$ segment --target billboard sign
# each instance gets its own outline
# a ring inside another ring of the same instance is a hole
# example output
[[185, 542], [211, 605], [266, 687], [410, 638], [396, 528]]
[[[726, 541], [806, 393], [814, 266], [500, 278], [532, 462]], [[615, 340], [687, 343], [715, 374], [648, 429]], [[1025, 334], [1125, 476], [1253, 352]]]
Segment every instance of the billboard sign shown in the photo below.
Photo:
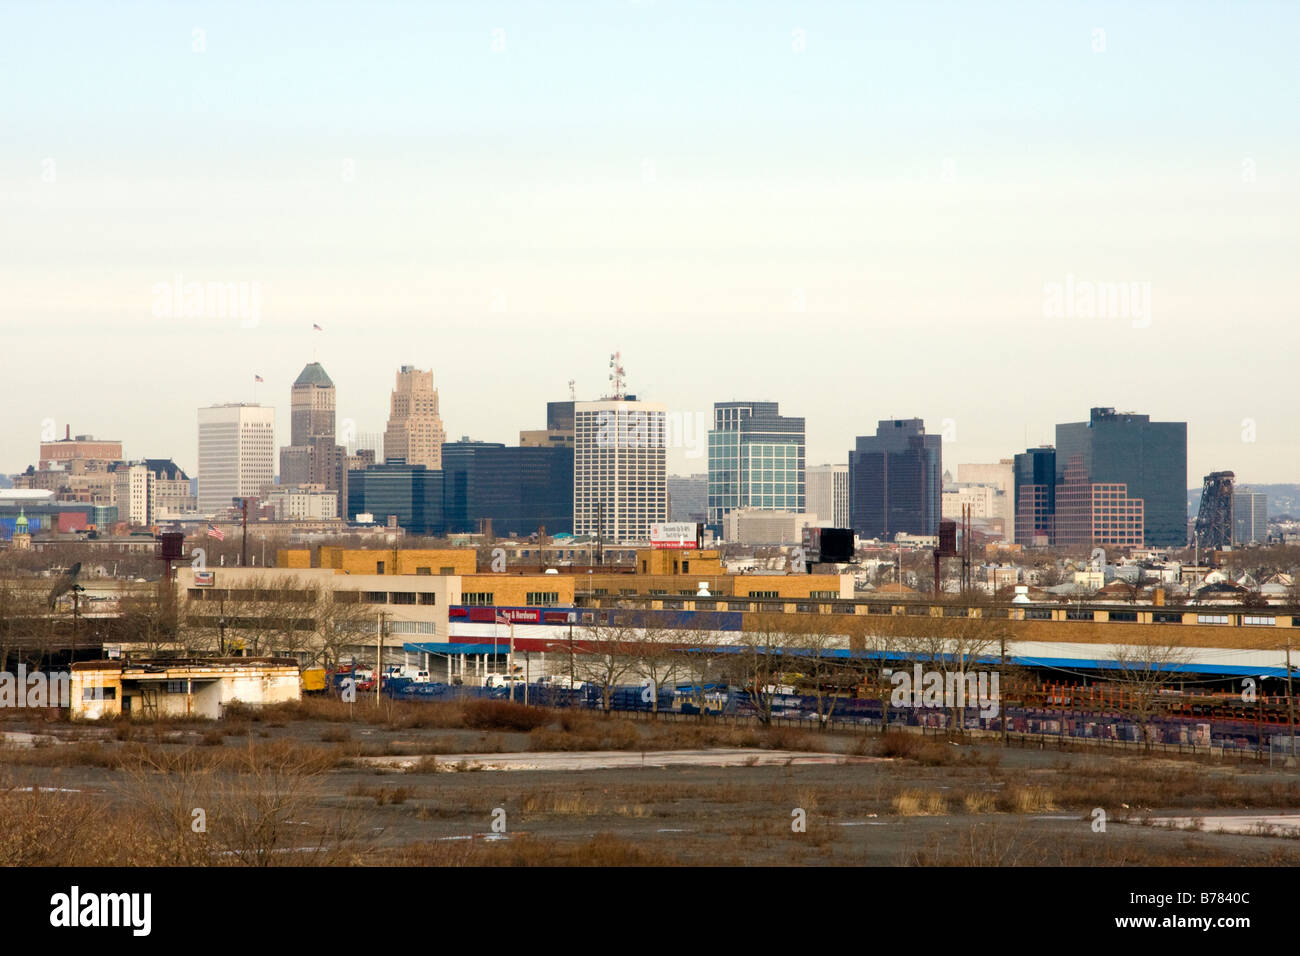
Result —
[[193, 582], [195, 587], [212, 587], [215, 582], [215, 572], [211, 570], [195, 570]]
[[698, 549], [700, 545], [700, 524], [695, 522], [670, 522], [650, 524], [650, 543], [653, 548], [672, 549]]

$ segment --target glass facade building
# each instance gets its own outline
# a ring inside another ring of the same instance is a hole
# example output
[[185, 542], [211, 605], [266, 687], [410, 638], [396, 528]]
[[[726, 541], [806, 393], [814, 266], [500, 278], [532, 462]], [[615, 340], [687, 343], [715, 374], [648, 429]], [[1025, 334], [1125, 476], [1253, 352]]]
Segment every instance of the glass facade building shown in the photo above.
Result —
[[805, 447], [805, 418], [781, 416], [777, 402], [726, 402], [714, 404], [714, 426], [708, 436], [708, 485], [707, 522], [719, 534], [726, 513], [741, 508], [803, 513], [806, 502]]
[[491, 519], [493, 534], [499, 536], [528, 536], [543, 528], [549, 534], [573, 531], [573, 512], [574, 448], [561, 446], [508, 447], [499, 443], [460, 441], [443, 444], [444, 511], [448, 533], [475, 533], [481, 531], [483, 519]]
[[357, 514], [370, 513], [377, 524], [384, 525], [390, 516], [395, 516], [398, 525], [411, 535], [443, 535], [446, 529], [443, 511], [443, 471], [429, 469], [424, 465], [409, 465], [400, 460], [391, 460], [381, 465], [373, 465], [349, 472], [346, 519], [354, 521]]
[[1054, 541], [1054, 519], [1056, 507], [1056, 452], [1052, 446], [1042, 446], [1014, 456], [1015, 542], [1027, 546], [1050, 546]]
[[940, 435], [925, 435], [924, 422], [920, 419], [878, 421], [876, 436], [859, 436], [849, 458], [850, 526], [862, 537], [890, 540], [897, 533], [938, 535], [942, 498], [942, 453]]
[[[1151, 422], [1149, 416], [1116, 412], [1114, 408], [1092, 408], [1087, 422], [1056, 425], [1056, 483], [1058, 490], [1067, 482], [1067, 469], [1082, 469], [1070, 475], [1071, 483], [1096, 483], [1125, 486], [1127, 498], [1142, 500], [1143, 544], [1153, 547], [1184, 547], [1187, 543], [1187, 428], [1185, 422]], [[1059, 519], [1056, 543], [1067, 545], [1077, 543], [1060, 540]]]

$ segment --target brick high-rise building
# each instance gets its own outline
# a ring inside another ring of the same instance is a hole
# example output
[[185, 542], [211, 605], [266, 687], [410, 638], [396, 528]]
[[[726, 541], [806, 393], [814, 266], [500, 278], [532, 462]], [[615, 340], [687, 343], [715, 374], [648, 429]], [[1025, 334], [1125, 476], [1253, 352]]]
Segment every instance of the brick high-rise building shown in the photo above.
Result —
[[441, 449], [445, 439], [445, 431], [439, 413], [438, 390], [434, 388], [432, 371], [421, 371], [412, 366], [402, 366], [396, 376], [396, 386], [391, 395], [390, 416], [384, 438], [384, 458], [389, 461], [400, 460], [410, 465], [423, 465], [432, 470], [441, 470]]

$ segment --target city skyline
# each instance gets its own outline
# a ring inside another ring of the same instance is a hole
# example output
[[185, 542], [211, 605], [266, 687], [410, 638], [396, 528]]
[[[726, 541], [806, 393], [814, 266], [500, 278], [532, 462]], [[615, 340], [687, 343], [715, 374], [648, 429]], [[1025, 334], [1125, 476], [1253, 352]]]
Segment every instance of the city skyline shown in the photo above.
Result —
[[[25, 457], [19, 447], [18, 466], [0, 467], [0, 474], [14, 475], [39, 462], [37, 454], [41, 442], [62, 440], [66, 434], [122, 443], [124, 459], [169, 457], [186, 471], [197, 474], [197, 439], [193, 431], [194, 408], [233, 404], [253, 404], [275, 409], [278, 466], [279, 448], [288, 444], [290, 436], [279, 433], [291, 419], [291, 401], [272, 399], [277, 394], [289, 395], [291, 385], [302, 371], [304, 363], [285, 358], [274, 365], [294, 368], [285, 381], [263, 374], [257, 383], [250, 372], [245, 398], [232, 397], [182, 409], [188, 421], [188, 434], [177, 443], [161, 447], [162, 438], [131, 440], [109, 429], [82, 427], [95, 417], [77, 411], [71, 420], [46, 418], [35, 424], [37, 432]], [[682, 476], [707, 471], [707, 430], [712, 420], [714, 404], [730, 402], [735, 398], [717, 399], [700, 408], [684, 408], [653, 396], [650, 388], [636, 389], [637, 376], [630, 374], [629, 392], [664, 405], [681, 425], [668, 428], [667, 473]], [[1086, 419], [1088, 407], [1068, 408], [1060, 419], [1042, 425], [1043, 439], [1023, 444], [1016, 443], [1004, 448], [989, 441], [969, 441], [961, 433], [963, 418], [913, 415], [925, 422], [927, 430], [942, 437], [946, 460], [956, 463], [993, 462], [1024, 452], [1026, 448], [1054, 444], [1056, 425]], [[349, 401], [343, 388], [334, 383], [339, 397], [336, 429], [342, 445], [346, 434], [381, 433], [388, 418], [392, 377], [401, 364], [390, 366], [385, 376], [388, 384], [379, 386], [381, 401]], [[489, 433], [463, 431], [443, 415], [447, 441], [456, 441], [466, 436], [474, 440], [518, 445], [519, 432], [541, 422], [546, 402], [561, 400], [543, 394], [539, 407], [531, 412], [526, 404], [517, 419], [510, 417], [510, 408], [500, 408]], [[839, 449], [825, 438], [828, 432], [837, 434], [849, 428], [876, 423], [846, 417], [828, 424], [801, 415], [807, 422], [807, 465], [845, 464], [857, 435]], [[1195, 463], [1208, 457], [1204, 450], [1197, 451], [1192, 419], [1188, 416], [1187, 489], [1197, 488], [1200, 475], [1225, 468], [1236, 471], [1242, 484], [1300, 483], [1300, 472], [1260, 477], [1229, 461], [1220, 468], [1200, 467]], [[1147, 407], [1131, 408], [1111, 403], [1111, 408], [1149, 415], [1154, 420], [1182, 419], [1177, 412], [1158, 414]], [[329, 363], [314, 356], [304, 364], [322, 366], [333, 380], [351, 378], [333, 373]], [[578, 401], [599, 401], [609, 389], [596, 387], [594, 396], [586, 399], [578, 388]], [[348, 407], [369, 409], [368, 418], [345, 413]], [[1246, 441], [1246, 423], [1242, 424], [1241, 446], [1249, 448], [1257, 442]], [[696, 437], [695, 420], [705, 417], [705, 429]], [[785, 407], [786, 400], [763, 392], [763, 400], [779, 401]], [[977, 435], [986, 435], [990, 429], [973, 422]], [[918, 397], [908, 408], [928, 404], [924, 397]], [[455, 404], [482, 405], [452, 396]], [[438, 389], [443, 406], [448, 395], [441, 384]], [[483, 408], [477, 408], [473, 417], [481, 421]], [[603, 364], [595, 362], [597, 373], [604, 371]], [[567, 383], [562, 383], [558, 391], [567, 393]], [[155, 420], [165, 410], [154, 409]], [[439, 380], [438, 369], [433, 368], [435, 381]], [[823, 440], [815, 442], [814, 435], [821, 435]], [[11, 428], [4, 432], [13, 439]], [[792, 415], [798, 410], [791, 404]]]
[[[16, 356], [0, 387], [9, 416], [0, 432], [0, 471], [26, 468], [46, 420], [124, 441], [133, 457], [168, 455], [195, 471], [193, 408], [250, 399], [253, 374], [266, 380], [257, 397], [288, 423], [287, 383], [315, 356], [338, 384], [339, 418], [382, 432], [393, 367], [408, 361], [435, 371], [449, 436], [511, 443], [522, 426], [500, 412], [567, 398], [570, 378], [587, 401], [606, 391], [606, 354], [622, 350], [631, 392], [692, 415], [731, 398], [766, 397], [808, 422], [807, 462], [841, 464], [855, 437], [883, 418], [919, 416], [937, 433], [950, 420], [949, 460], [992, 461], [1052, 440], [1054, 425], [1101, 405], [1189, 423], [1189, 488], [1200, 475], [1227, 468], [1256, 484], [1300, 481], [1300, 450], [1286, 377], [1268, 373], [1267, 356], [1295, 342], [1293, 262], [1300, 260], [1300, 141], [1286, 123], [1300, 67], [1289, 53], [1300, 9], [1275, 3], [1181, 9], [1164, 4], [835, 6], [682, 4], [645, 0], [588, 11], [579, 5], [368, 6], [364, 19], [333, 5], [88, 7], [69, 19], [56, 4], [13, 4], [0, 46], [12, 74], [45, 78], [4, 95], [7, 143], [0, 164], [7, 227], [0, 235], [0, 323]], [[696, 462], [674, 452], [670, 472], [696, 471]], [[1098, 315], [1098, 293], [1115, 294], [1114, 311]], [[234, 295], [209, 296], [208, 283], [229, 284]]]

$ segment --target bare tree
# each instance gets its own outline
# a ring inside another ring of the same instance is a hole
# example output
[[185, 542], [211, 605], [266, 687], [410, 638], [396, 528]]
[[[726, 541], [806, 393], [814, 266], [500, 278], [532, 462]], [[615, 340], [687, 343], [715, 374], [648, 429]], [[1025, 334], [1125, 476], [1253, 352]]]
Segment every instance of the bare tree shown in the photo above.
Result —
[[771, 725], [774, 699], [780, 692], [780, 687], [791, 660], [784, 653], [790, 641], [786, 619], [780, 613], [761, 613], [749, 616], [747, 622], [750, 626], [738, 635], [739, 653], [728, 664], [738, 670], [739, 682], [749, 694], [758, 720], [763, 725]]
[[693, 622], [693, 627], [678, 634], [677, 651], [683, 669], [689, 677], [699, 696], [700, 720], [704, 720], [707, 688], [716, 684], [722, 676], [723, 662], [729, 655], [715, 634], [722, 628], [715, 614], [704, 612], [697, 614]]
[[636, 647], [638, 630], [617, 618], [615, 623], [601, 623], [591, 626], [580, 642], [578, 652], [575, 656], [574, 668], [578, 676], [600, 688], [603, 711], [607, 714], [611, 711], [613, 690], [622, 681], [637, 670]]
[[635, 645], [636, 667], [642, 677], [649, 681], [649, 701], [651, 713], [657, 716], [658, 710], [659, 690], [662, 684], [671, 681], [681, 665], [678, 650], [680, 643], [680, 632], [664, 626], [648, 613], [643, 619], [639, 637]]
[[1127, 693], [1128, 711], [1141, 729], [1145, 751], [1150, 753], [1153, 733], [1152, 725], [1161, 710], [1161, 700], [1163, 687], [1177, 671], [1191, 660], [1191, 650], [1185, 646], [1139, 633], [1133, 642], [1115, 646], [1116, 674], [1120, 685]]

